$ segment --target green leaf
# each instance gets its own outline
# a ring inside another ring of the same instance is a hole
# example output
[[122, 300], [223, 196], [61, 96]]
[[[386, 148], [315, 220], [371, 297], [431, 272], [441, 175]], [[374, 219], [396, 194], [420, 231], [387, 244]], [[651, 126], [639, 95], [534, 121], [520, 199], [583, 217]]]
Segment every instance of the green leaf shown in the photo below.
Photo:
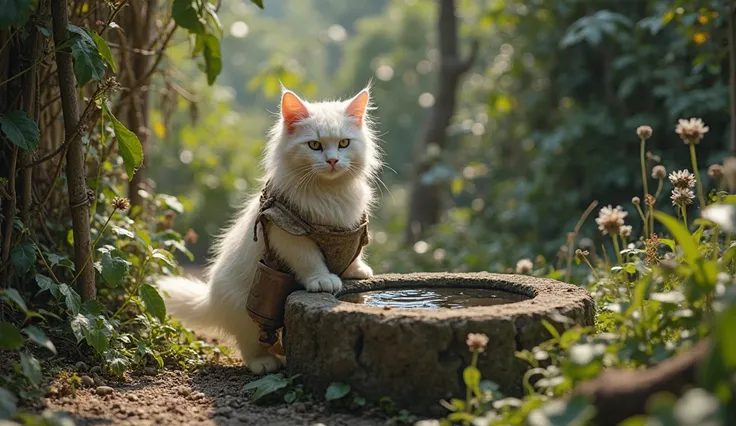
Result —
[[547, 330], [553, 338], [560, 338], [560, 335], [557, 329], [548, 321], [543, 319], [541, 322], [542, 322], [542, 324]]
[[98, 35], [96, 31], [91, 31], [90, 33], [97, 47], [99, 53], [105, 60], [110, 67], [113, 72], [116, 72], [116, 65], [110, 48], [106, 41], [102, 37]]
[[264, 8], [263, 0], [252, 0], [250, 1], [261, 9], [265, 9]]
[[85, 339], [88, 345], [95, 349], [95, 351], [99, 354], [103, 353], [108, 347], [109, 343], [109, 339], [101, 328], [96, 327], [87, 329], [85, 335]]
[[155, 249], [152, 254], [152, 258], [156, 259], [161, 261], [172, 268], [177, 268], [174, 260], [173, 254], [167, 251], [159, 249]]
[[719, 340], [719, 344], [724, 365], [730, 370], [736, 369], [736, 340], [733, 335], [733, 331], [736, 326], [736, 305], [732, 305], [722, 313], [718, 317], [716, 338]]
[[121, 352], [111, 349], [104, 352], [104, 357], [108, 366], [113, 373], [118, 376], [122, 376], [129, 367], [129, 362]]
[[72, 288], [65, 284], [61, 284], [59, 287], [60, 292], [64, 297], [66, 307], [75, 315], [79, 313], [81, 308], [81, 298]]
[[260, 379], [245, 385], [244, 390], [249, 391], [255, 391], [252, 396], [252, 401], [256, 402], [266, 396], [274, 393], [281, 389], [285, 388], [289, 383], [289, 380], [285, 378], [283, 374], [279, 373], [265, 376]]
[[129, 180], [132, 180], [136, 170], [141, 166], [143, 159], [143, 150], [140, 141], [136, 135], [122, 124], [111, 112], [103, 101], [103, 109], [113, 123], [113, 128], [118, 141], [119, 150], [124, 162]]
[[171, 13], [173, 18], [178, 26], [187, 29], [191, 33], [203, 33], [205, 30], [203, 17], [200, 16], [199, 11], [198, 2], [191, 0], [174, 0]]
[[22, 347], [24, 343], [23, 337], [16, 327], [12, 324], [8, 322], [2, 322], [0, 325], [0, 348], [12, 350], [16, 350]]
[[11, 251], [11, 260], [18, 273], [23, 274], [27, 273], [32, 268], [36, 261], [36, 253], [32, 244], [26, 242], [20, 245], [15, 246]]
[[91, 80], [100, 80], [104, 78], [105, 72], [105, 60], [100, 54], [94, 40], [90, 36], [85, 29], [69, 24], [67, 28], [70, 33], [74, 34], [70, 40], [71, 46], [71, 51], [74, 62], [74, 71], [79, 88], [85, 85]]
[[0, 295], [2, 299], [11, 301], [15, 303], [24, 313], [28, 313], [28, 309], [21, 295], [17, 290], [12, 288], [9, 288], [4, 290], [0, 290]]
[[655, 212], [655, 218], [668, 228], [684, 251], [686, 259], [690, 265], [695, 265], [700, 255], [697, 244], [690, 234], [686, 227], [679, 221], [673, 217], [660, 212]]
[[86, 314], [97, 315], [103, 315], [106, 311], [106, 307], [102, 304], [96, 300], [91, 299], [84, 302], [81, 307], [81, 311]]
[[5, 388], [0, 386], [0, 419], [9, 419], [14, 417], [17, 411], [17, 397], [12, 393]]
[[41, 368], [39, 363], [37, 359], [30, 354], [25, 351], [20, 351], [20, 360], [22, 369], [24, 374], [34, 385], [38, 385], [41, 380]]
[[222, 69], [222, 61], [219, 39], [213, 35], [207, 34], [202, 36], [204, 44], [204, 50], [205, 68], [208, 84], [213, 85], [217, 77], [220, 73]]
[[140, 288], [140, 296], [147, 311], [162, 322], [164, 322], [166, 315], [166, 310], [164, 302], [157, 289], [148, 284], [143, 284]]
[[42, 347], [46, 348], [52, 352], [52, 353], [57, 354], [56, 348], [52, 341], [48, 338], [44, 332], [38, 328], [34, 326], [26, 326], [22, 331], [28, 336], [30, 340]]
[[23, 111], [18, 110], [14, 110], [6, 114], [0, 115], [0, 129], [9, 141], [27, 152], [33, 151], [38, 147], [40, 135], [39, 129], [37, 124], [29, 114]]
[[84, 315], [80, 314], [76, 314], [70, 323], [70, 326], [75, 336], [78, 343], [85, 339], [87, 332], [91, 326], [89, 318]]
[[111, 249], [103, 254], [101, 263], [102, 267], [102, 275], [105, 281], [113, 287], [117, 287], [128, 272], [130, 265], [128, 261], [114, 254]]
[[0, 30], [6, 29], [12, 26], [18, 27], [24, 25], [36, 7], [37, 0], [0, 0], [0, 22]]
[[334, 382], [329, 385], [326, 391], [325, 395], [325, 399], [328, 401], [338, 400], [343, 398], [349, 393], [351, 389], [351, 385], [341, 382]]
[[55, 297], [58, 295], [58, 285], [50, 278], [44, 275], [40, 274], [36, 274], [35, 279], [36, 283], [40, 289], [39, 293], [46, 291], [50, 291]]
[[474, 367], [470, 366], [466, 367], [463, 373], [463, 378], [466, 386], [471, 389], [475, 390], [479, 386], [481, 379], [481, 374], [479, 370]]

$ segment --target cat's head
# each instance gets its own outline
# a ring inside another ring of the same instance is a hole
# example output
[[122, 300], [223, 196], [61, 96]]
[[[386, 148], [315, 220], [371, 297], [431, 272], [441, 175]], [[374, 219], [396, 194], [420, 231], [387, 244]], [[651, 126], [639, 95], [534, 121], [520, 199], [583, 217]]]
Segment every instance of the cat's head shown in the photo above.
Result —
[[317, 182], [326, 182], [337, 183], [366, 178], [376, 172], [381, 165], [379, 150], [374, 141], [374, 137], [368, 112], [370, 108], [370, 91], [367, 87], [350, 99], [343, 101], [307, 102], [299, 98], [294, 92], [284, 89], [282, 94], [279, 120], [272, 130], [272, 136], [267, 145], [265, 163], [270, 175], [278, 175], [297, 184], [307, 184]]

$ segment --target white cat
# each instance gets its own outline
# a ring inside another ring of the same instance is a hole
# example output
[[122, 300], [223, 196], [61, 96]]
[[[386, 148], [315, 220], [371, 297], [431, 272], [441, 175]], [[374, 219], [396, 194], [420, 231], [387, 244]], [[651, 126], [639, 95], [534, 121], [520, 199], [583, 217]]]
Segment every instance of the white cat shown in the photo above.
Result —
[[[369, 89], [365, 88], [351, 100], [343, 101], [310, 103], [303, 101], [293, 92], [283, 89], [279, 120], [272, 129], [263, 160], [265, 175], [262, 182], [271, 182], [274, 192], [278, 192], [295, 207], [307, 221], [347, 229], [358, 227], [363, 213], [369, 210], [374, 200], [372, 181], [381, 166], [380, 152], [367, 114], [369, 107]], [[165, 278], [158, 284], [164, 292], [168, 312], [190, 327], [215, 328], [233, 336], [237, 341], [242, 357], [249, 369], [255, 373], [273, 372], [281, 368], [281, 361], [260, 345], [258, 339], [259, 328], [247, 315], [246, 302], [255, 272], [264, 247], [260, 225], [258, 242], [253, 239], [254, 226], [259, 207], [259, 193], [253, 195], [214, 246], [214, 258], [207, 272], [207, 283], [182, 277]], [[342, 288], [341, 278], [329, 272], [321, 252], [312, 240], [289, 234], [277, 227], [270, 226], [268, 232], [269, 243], [279, 257], [290, 266], [299, 282], [310, 292], [335, 292]], [[359, 279], [372, 277], [372, 269], [363, 261], [361, 253], [341, 277]]]

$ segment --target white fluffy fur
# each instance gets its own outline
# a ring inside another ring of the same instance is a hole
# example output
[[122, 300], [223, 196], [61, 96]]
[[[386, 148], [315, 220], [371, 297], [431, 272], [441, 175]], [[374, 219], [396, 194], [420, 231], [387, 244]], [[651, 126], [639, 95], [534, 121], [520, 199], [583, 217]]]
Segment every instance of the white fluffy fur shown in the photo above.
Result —
[[[368, 89], [351, 100], [313, 103], [303, 102], [286, 90], [282, 96], [282, 113], [270, 133], [263, 161], [265, 172], [262, 182], [271, 181], [275, 190], [293, 203], [308, 221], [348, 229], [359, 224], [362, 213], [369, 209], [374, 199], [371, 183], [382, 162], [367, 113], [361, 123], [347, 114], [349, 105]], [[215, 244], [213, 260], [207, 272], [207, 283], [182, 277], [164, 279], [158, 283], [164, 291], [168, 312], [190, 327], [216, 328], [236, 338], [243, 359], [251, 371], [258, 373], [277, 371], [282, 363], [258, 344], [258, 327], [247, 314], [246, 303], [257, 263], [264, 249], [262, 234], [254, 243], [253, 230], [259, 204], [260, 192], [251, 196], [241, 211]], [[338, 291], [342, 285], [341, 279], [328, 271], [321, 252], [310, 239], [291, 235], [276, 227], [268, 227], [269, 240], [277, 254], [290, 265], [300, 283], [309, 291]], [[284, 119], [284, 96], [293, 96], [299, 106], [306, 107], [309, 116], [293, 123], [291, 132]], [[363, 262], [361, 254], [342, 276], [346, 278], [366, 278], [372, 275], [372, 269]], [[306, 144], [310, 141], [320, 141], [324, 147], [322, 151], [314, 151]], [[340, 139], [350, 139], [348, 148], [338, 148]], [[327, 158], [338, 159], [334, 167], [327, 162]]]

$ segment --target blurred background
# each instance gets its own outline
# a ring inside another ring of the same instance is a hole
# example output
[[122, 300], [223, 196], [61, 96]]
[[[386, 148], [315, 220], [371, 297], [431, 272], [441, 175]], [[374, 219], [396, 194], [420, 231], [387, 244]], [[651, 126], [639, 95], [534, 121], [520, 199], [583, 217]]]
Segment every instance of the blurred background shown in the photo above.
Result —
[[[626, 0], [457, 0], [454, 11], [441, 8], [445, 2], [421, 0], [374, 0], [354, 3], [341, 0], [268, 0], [261, 11], [248, 0], [223, 0], [218, 12], [224, 31], [222, 42], [223, 69], [214, 86], [208, 86], [184, 36], [169, 51], [163, 76], [155, 81], [164, 96], [152, 105], [148, 179], [158, 192], [179, 196], [183, 207], [173, 227], [188, 237], [196, 266], [204, 263], [213, 237], [229, 219], [245, 195], [257, 189], [260, 154], [279, 102], [279, 81], [308, 100], [349, 97], [373, 80], [373, 96], [386, 163], [380, 187], [381, 203], [373, 221], [369, 259], [378, 272], [424, 270], [504, 271], [523, 256], [554, 264], [567, 236], [592, 200], [625, 207], [634, 226], [638, 223], [630, 198], [642, 192], [636, 127], [646, 124], [655, 130], [647, 145], [650, 167], [660, 162], [669, 170], [688, 167], [690, 153], [673, 131], [678, 118], [702, 117], [711, 130], [698, 148], [702, 177], [710, 163], [720, 163], [728, 152], [728, 24], [723, 1]], [[591, 245], [601, 247], [592, 217], [585, 222], [581, 233]]]

